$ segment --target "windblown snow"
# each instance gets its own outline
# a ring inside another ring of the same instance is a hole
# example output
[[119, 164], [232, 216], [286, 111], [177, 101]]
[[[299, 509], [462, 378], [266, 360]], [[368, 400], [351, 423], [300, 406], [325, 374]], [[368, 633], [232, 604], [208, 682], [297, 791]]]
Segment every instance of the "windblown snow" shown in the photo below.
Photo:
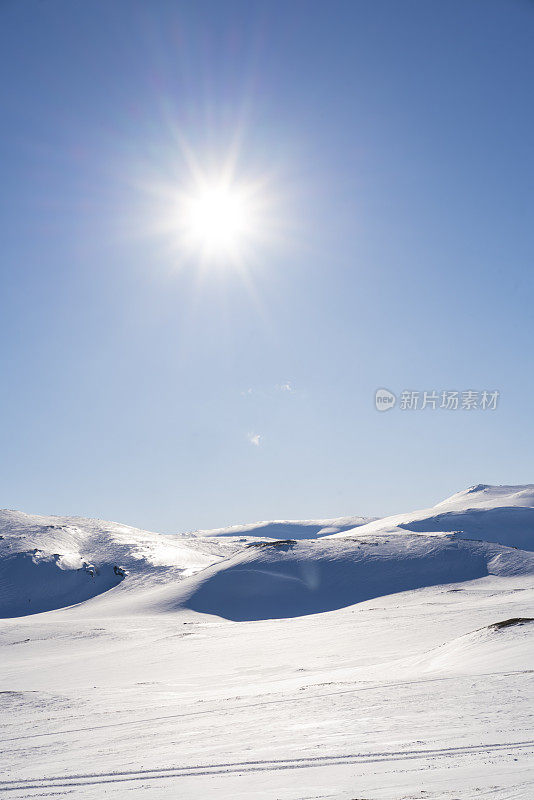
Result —
[[0, 790], [12, 798], [74, 795], [81, 798], [120, 797], [251, 798], [294, 800], [326, 798], [379, 800], [501, 798], [531, 798], [534, 763], [532, 730], [534, 609], [534, 485], [493, 487], [479, 484], [427, 509], [374, 520], [356, 517], [322, 520], [260, 522], [171, 537], [105, 521], [0, 512], [0, 706], [3, 712]]

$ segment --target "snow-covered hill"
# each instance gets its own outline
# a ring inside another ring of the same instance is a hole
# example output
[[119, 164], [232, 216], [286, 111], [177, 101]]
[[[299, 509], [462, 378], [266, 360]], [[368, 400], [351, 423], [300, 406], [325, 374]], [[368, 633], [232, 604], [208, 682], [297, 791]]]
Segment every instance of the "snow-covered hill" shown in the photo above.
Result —
[[[0, 511], [0, 617], [15, 617], [78, 604], [106, 593], [105, 604], [97, 603], [100, 609], [115, 603], [120, 614], [146, 607], [166, 610], [182, 607], [232, 619], [262, 619], [314, 613], [335, 609], [375, 597], [424, 586], [468, 580], [493, 572], [496, 565], [513, 564], [519, 572], [529, 571], [532, 560], [525, 554], [516, 557], [505, 546], [534, 551], [534, 486], [492, 487], [480, 485], [459, 493], [429, 509], [371, 521], [358, 516], [324, 520], [262, 522], [176, 536], [167, 536], [112, 522], [74, 518], [36, 516], [13, 511]], [[500, 549], [461, 540], [476, 540], [505, 545]], [[159, 601], [151, 596], [162, 585]]]
[[460, 493], [430, 509], [367, 522], [360, 518], [246, 525], [170, 537], [111, 522], [0, 512], [0, 792], [15, 800], [53, 796], [97, 800], [109, 794], [118, 800], [160, 800], [170, 797], [270, 800], [354, 800], [453, 800], [457, 799], [530, 800], [534, 773], [534, 741], [532, 737], [534, 608], [533, 487], [477, 487]]
[[156, 583], [162, 580], [178, 580], [207, 566], [223, 556], [215, 543], [206, 542], [202, 545], [194, 539], [188, 540], [144, 531], [118, 523], [67, 517], [30, 515], [19, 512], [3, 510], [0, 514], [0, 617], [13, 617], [45, 611], [79, 603], [119, 586], [128, 574], [129, 587]]
[[[480, 484], [458, 493], [430, 508], [383, 518], [358, 527], [357, 536], [363, 536], [379, 534], [388, 535], [407, 531], [429, 534], [444, 532], [454, 532], [457, 537], [495, 542], [505, 545], [526, 550], [534, 550], [534, 485], [518, 486], [489, 486]], [[332, 535], [341, 537], [352, 534], [351, 530]]]
[[253, 523], [236, 525], [215, 529], [197, 531], [191, 535], [202, 537], [257, 537], [277, 539], [291, 538], [296, 539], [307, 539], [318, 538], [350, 530], [373, 521], [377, 519], [355, 516], [330, 519], [308, 520], [299, 521], [289, 520], [262, 521]]
[[144, 613], [170, 612], [183, 608], [235, 620], [257, 620], [300, 616], [334, 610], [378, 597], [434, 585], [455, 584], [491, 575], [534, 575], [534, 554], [487, 543], [456, 540], [450, 537], [423, 536], [406, 533], [401, 537], [375, 537], [371, 540], [316, 541], [249, 546], [246, 550], [213, 565], [177, 585], [170, 584], [155, 592], [149, 592], [140, 603]]

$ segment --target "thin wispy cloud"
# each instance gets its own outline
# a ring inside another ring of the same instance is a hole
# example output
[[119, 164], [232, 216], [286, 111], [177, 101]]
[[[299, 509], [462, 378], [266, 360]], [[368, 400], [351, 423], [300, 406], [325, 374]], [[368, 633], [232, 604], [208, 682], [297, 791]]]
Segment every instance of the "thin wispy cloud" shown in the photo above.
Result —
[[295, 394], [296, 390], [293, 384], [289, 381], [284, 381], [284, 382], [265, 387], [255, 388], [250, 387], [240, 392], [241, 396], [246, 397], [253, 395], [256, 397], [268, 397], [280, 392], [283, 393]]

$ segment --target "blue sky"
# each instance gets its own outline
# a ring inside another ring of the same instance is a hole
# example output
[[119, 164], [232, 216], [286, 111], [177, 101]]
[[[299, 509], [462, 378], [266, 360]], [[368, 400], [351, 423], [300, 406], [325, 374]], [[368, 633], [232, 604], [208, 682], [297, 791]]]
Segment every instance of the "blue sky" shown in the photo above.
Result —
[[[526, 0], [271, 2], [5, 0], [0, 5], [1, 117], [1, 232], [0, 355], [2, 365], [0, 505], [32, 512], [96, 516], [163, 531], [186, 530], [261, 519], [384, 514], [430, 504], [473, 483], [532, 482], [534, 372], [532, 368], [533, 292], [532, 248], [534, 5]], [[235, 178], [260, 177], [270, 206], [263, 239], [250, 248], [245, 264], [207, 266], [181, 248], [169, 225], [168, 198], [188, 181], [184, 141], [205, 170], [215, 170], [239, 144]], [[500, 390], [497, 411], [375, 411], [374, 392], [379, 386], [393, 390]]]

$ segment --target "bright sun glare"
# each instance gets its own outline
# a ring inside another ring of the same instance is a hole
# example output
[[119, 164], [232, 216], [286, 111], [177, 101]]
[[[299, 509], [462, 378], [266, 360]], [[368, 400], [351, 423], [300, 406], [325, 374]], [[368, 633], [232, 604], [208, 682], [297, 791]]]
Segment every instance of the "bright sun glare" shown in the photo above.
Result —
[[180, 224], [188, 247], [205, 258], [237, 257], [250, 242], [257, 232], [257, 211], [252, 194], [245, 188], [224, 181], [218, 182], [214, 181], [195, 186], [194, 190], [183, 198], [180, 211]]
[[281, 212], [279, 187], [274, 186], [274, 174], [250, 166], [242, 171], [237, 169], [238, 155], [237, 148], [232, 148], [224, 158], [207, 157], [204, 165], [188, 145], [182, 141], [176, 164], [165, 170], [165, 177], [147, 179], [145, 183], [150, 197], [149, 232], [165, 242], [177, 265], [189, 265], [200, 268], [200, 273], [209, 272], [214, 268], [236, 270], [248, 281], [250, 270], [261, 265], [272, 248], [284, 243], [287, 223]]

